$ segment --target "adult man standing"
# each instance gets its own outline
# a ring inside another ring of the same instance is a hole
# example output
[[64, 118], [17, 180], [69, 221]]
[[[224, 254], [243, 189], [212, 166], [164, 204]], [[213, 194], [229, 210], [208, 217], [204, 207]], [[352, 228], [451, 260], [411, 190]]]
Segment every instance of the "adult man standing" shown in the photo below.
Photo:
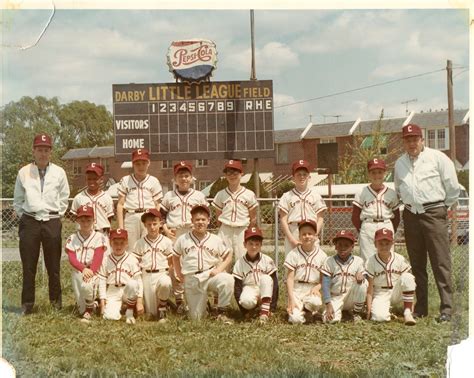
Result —
[[459, 186], [454, 165], [444, 153], [424, 146], [421, 128], [413, 123], [403, 127], [402, 131], [403, 143], [406, 152], [397, 160], [395, 166], [395, 187], [405, 207], [403, 215], [406, 244], [413, 272], [416, 282], [416, 298], [415, 313], [419, 316], [426, 316], [428, 312], [428, 277], [426, 267], [428, 254], [441, 301], [439, 322], [451, 321], [452, 303], [451, 259], [449, 244], [447, 212], [449, 207], [455, 203], [459, 195]]
[[50, 162], [52, 147], [52, 141], [50, 136], [46, 134], [39, 134], [34, 138], [33, 147], [34, 162], [22, 167], [17, 175], [14, 192], [14, 205], [15, 211], [20, 218], [19, 225], [19, 246], [23, 272], [23, 281], [21, 302], [23, 314], [26, 315], [32, 312], [35, 301], [35, 279], [40, 248], [42, 244], [45, 264], [49, 280], [49, 298], [53, 308], [60, 309], [62, 304], [60, 278], [60, 260], [62, 248], [61, 237], [62, 226], [60, 217], [64, 215], [68, 206], [68, 198], [70, 193], [66, 173], [62, 168]]

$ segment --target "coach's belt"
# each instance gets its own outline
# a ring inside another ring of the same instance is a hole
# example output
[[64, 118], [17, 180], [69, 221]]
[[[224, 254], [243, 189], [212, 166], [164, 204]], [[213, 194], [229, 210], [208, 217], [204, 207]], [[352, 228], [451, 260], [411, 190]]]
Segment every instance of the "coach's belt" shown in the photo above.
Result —
[[[441, 207], [441, 205], [444, 205], [444, 201], [438, 201], [434, 202], [431, 202], [422, 204], [424, 210], [427, 210], [432, 208]], [[411, 211], [412, 210], [412, 206], [408, 204], [405, 204], [405, 207], [409, 210]]]
[[393, 289], [393, 286], [383, 286], [380, 288], [385, 289]]
[[164, 268], [166, 269], [145, 270], [146, 273], [152, 273], [165, 272], [169, 270], [168, 268]]

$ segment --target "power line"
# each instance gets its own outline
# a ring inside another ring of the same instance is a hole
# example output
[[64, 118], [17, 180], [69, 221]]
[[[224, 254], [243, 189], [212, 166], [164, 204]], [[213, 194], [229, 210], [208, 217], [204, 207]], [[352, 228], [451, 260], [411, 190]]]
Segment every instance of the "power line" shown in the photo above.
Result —
[[336, 96], [348, 93], [359, 91], [365, 89], [381, 86], [401, 81], [424, 76], [438, 72], [445, 71], [445, 67], [437, 70], [410, 76], [392, 80], [380, 83], [370, 85], [362, 87], [352, 89], [321, 96], [292, 103], [280, 105], [273, 107], [276, 109], [313, 101]]
[[470, 69], [467, 68], [459, 72], [455, 75], [452, 77], [454, 78], [465, 72], [466, 72]]

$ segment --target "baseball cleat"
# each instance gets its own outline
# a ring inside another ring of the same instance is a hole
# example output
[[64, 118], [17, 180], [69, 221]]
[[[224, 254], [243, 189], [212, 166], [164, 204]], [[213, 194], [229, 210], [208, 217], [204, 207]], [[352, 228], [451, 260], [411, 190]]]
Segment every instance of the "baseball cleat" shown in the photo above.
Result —
[[452, 321], [451, 320], [451, 315], [449, 314], [443, 313], [436, 319], [438, 323], [443, 323]]
[[360, 314], [358, 313], [354, 313], [353, 316], [353, 322], [355, 323], [359, 322], [363, 320]]
[[82, 322], [80, 323], [89, 324], [91, 321], [92, 317], [90, 313], [89, 312], [85, 312], [83, 315], [83, 316], [80, 321]]
[[158, 323], [166, 323], [167, 321], [167, 316], [166, 311], [160, 310], [158, 312]]
[[129, 324], [135, 324], [136, 322], [136, 321], [133, 315], [133, 309], [127, 309], [125, 313], [126, 317], [126, 323]]
[[126, 320], [126, 324], [129, 324], [134, 325], [136, 322], [135, 318], [133, 316], [131, 317], [127, 317]]
[[416, 324], [416, 320], [415, 320], [411, 311], [406, 311], [404, 314], [404, 321], [405, 325], [411, 326]]
[[269, 316], [267, 314], [264, 314], [260, 315], [258, 319], [259, 323], [267, 323], [269, 320]]
[[188, 310], [188, 309], [187, 305], [183, 302], [181, 302], [176, 308], [176, 314], [180, 315], [184, 315]]

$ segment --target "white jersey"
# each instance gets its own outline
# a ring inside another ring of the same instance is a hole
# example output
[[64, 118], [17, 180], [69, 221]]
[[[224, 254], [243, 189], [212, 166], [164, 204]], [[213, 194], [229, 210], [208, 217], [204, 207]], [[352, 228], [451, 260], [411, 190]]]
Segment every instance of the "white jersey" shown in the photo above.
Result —
[[394, 211], [400, 207], [400, 200], [395, 191], [386, 186], [378, 192], [374, 191], [369, 185], [364, 187], [361, 192], [356, 193], [353, 204], [361, 209], [360, 217], [361, 221], [368, 220], [388, 220], [394, 217]]
[[191, 231], [182, 235], [176, 240], [173, 251], [173, 254], [177, 256], [181, 256], [182, 272], [184, 274], [194, 273], [209, 270], [224, 260], [230, 251], [225, 245], [222, 239], [216, 235], [209, 233], [200, 241]]
[[397, 253], [392, 252], [389, 262], [385, 263], [379, 258], [377, 254], [370, 256], [366, 263], [366, 272], [374, 281], [374, 293], [383, 289], [392, 289], [399, 280], [402, 273], [409, 271], [411, 267], [404, 257]]
[[161, 200], [163, 196], [161, 184], [157, 178], [148, 174], [142, 181], [138, 182], [133, 174], [123, 177], [120, 181], [118, 189], [118, 194], [125, 197], [124, 210], [131, 211], [142, 209], [143, 210], [153, 208], [155, 208], [155, 202]]
[[321, 196], [317, 193], [315, 188], [312, 187], [300, 193], [297, 189], [293, 189], [283, 194], [279, 201], [278, 208], [287, 214], [288, 216], [287, 220], [288, 224], [293, 223], [298, 223], [304, 220], [313, 219], [311, 220], [316, 220], [318, 214], [327, 209], [326, 205]]
[[86, 267], [90, 267], [94, 256], [95, 251], [99, 248], [103, 248], [104, 252], [107, 248], [107, 241], [105, 236], [100, 232], [93, 231], [89, 236], [90, 237], [85, 238], [78, 232], [75, 233], [68, 237], [65, 246], [66, 253], [72, 252], [75, 253], [77, 260]]
[[111, 226], [108, 218], [114, 216], [114, 206], [113, 201], [110, 195], [103, 191], [99, 191], [96, 195], [92, 195], [88, 193], [87, 188], [79, 193], [75, 196], [70, 210], [72, 214], [77, 215], [77, 209], [82, 206], [87, 205], [91, 206], [94, 211], [94, 230], [102, 230], [105, 228], [110, 228]]
[[264, 254], [260, 253], [260, 257], [254, 262], [249, 261], [245, 255], [238, 259], [234, 266], [233, 271], [233, 276], [237, 278], [242, 281], [244, 286], [247, 285], [260, 285], [260, 277], [263, 275], [272, 275], [277, 269], [277, 268], [272, 258]]
[[302, 246], [298, 246], [290, 251], [285, 259], [284, 266], [288, 269], [294, 272], [294, 281], [300, 283], [320, 283], [320, 272], [328, 255], [317, 245], [312, 251], [308, 252], [303, 251]]
[[166, 192], [161, 203], [161, 207], [167, 212], [166, 223], [169, 228], [180, 228], [192, 225], [191, 224], [191, 215], [190, 210], [197, 205], [208, 205], [205, 195], [201, 192], [193, 189], [190, 189], [187, 193], [183, 195], [179, 193], [178, 189]]
[[236, 193], [231, 192], [228, 187], [218, 192], [211, 204], [222, 212], [218, 219], [222, 223], [234, 227], [247, 227], [250, 223], [249, 211], [256, 208], [258, 204], [255, 194], [250, 190], [242, 186]]
[[142, 270], [148, 271], [165, 270], [169, 268], [168, 259], [172, 253], [172, 241], [165, 236], [159, 235], [155, 240], [151, 240], [146, 236], [137, 241], [134, 248], [133, 253], [140, 263]]
[[365, 273], [364, 262], [361, 257], [353, 255], [344, 262], [335, 255], [334, 256], [328, 257], [322, 269], [323, 274], [331, 278], [331, 287], [330, 285], [331, 295], [336, 296], [349, 292], [353, 284], [356, 283], [356, 273]]

